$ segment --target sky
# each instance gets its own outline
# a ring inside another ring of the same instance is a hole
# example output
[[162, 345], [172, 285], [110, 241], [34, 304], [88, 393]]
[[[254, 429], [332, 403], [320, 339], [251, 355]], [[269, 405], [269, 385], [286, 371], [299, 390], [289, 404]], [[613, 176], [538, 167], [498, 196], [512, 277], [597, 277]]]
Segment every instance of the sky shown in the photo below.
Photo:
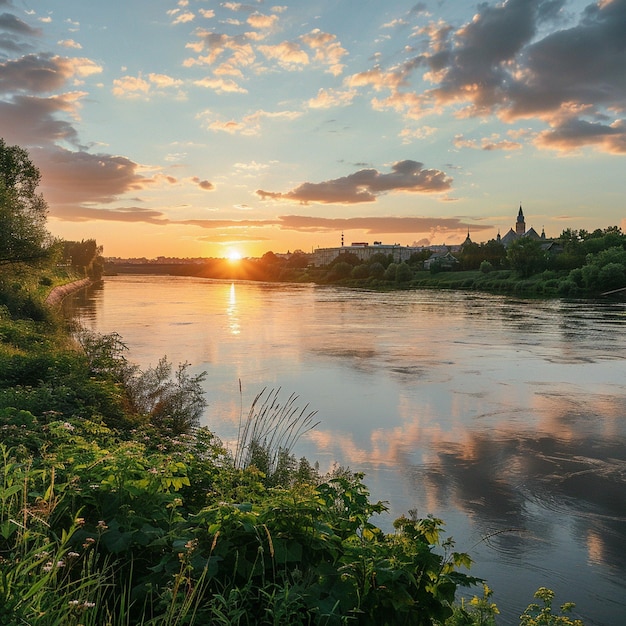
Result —
[[7, 144], [24, 146], [43, 175], [40, 189], [49, 205], [48, 229], [67, 241], [95, 238], [107, 257], [201, 257], [250, 256], [335, 246], [357, 242], [415, 245], [460, 244], [469, 232], [473, 241], [486, 241], [513, 227], [521, 203], [528, 226], [556, 237], [566, 228], [591, 230], [616, 225], [626, 228], [626, 0], [513, 0], [475, 3], [457, 0], [315, 0], [220, 2], [205, 0], [0, 0], [0, 135]]

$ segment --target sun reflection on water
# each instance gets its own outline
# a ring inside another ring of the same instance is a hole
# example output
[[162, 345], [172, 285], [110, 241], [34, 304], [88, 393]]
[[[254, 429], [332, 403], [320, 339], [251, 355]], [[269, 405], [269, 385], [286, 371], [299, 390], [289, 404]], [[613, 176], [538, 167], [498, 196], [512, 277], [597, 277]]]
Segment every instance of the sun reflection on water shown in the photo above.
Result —
[[236, 288], [234, 283], [231, 283], [228, 302], [228, 306], [226, 310], [229, 322], [229, 330], [232, 335], [239, 335], [241, 332], [241, 327], [240, 323], [239, 310], [237, 305]]

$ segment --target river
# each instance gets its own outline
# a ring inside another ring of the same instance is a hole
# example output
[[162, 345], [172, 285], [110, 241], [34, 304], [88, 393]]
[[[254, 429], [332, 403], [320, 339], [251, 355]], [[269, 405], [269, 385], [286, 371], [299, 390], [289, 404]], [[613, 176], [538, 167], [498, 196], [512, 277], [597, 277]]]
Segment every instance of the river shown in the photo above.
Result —
[[106, 278], [103, 285], [72, 296], [64, 305], [86, 327], [102, 333], [118, 332], [129, 347], [129, 359], [146, 368], [165, 354], [172, 363], [191, 362], [191, 372], [207, 371], [205, 423], [231, 447], [236, 439], [239, 421], [261, 389], [279, 389], [283, 400], [296, 393], [298, 406], [314, 411], [320, 424], [299, 440], [294, 452], [329, 469], [336, 463], [364, 473], [373, 498], [387, 501], [391, 512], [373, 521], [388, 531], [394, 518], [410, 510], [442, 518], [459, 551], [468, 551], [475, 562], [470, 574], [486, 578], [502, 613], [499, 624], [514, 624], [538, 587], [547, 586], [556, 592], [555, 606], [571, 600], [587, 626], [623, 626], [626, 622], [626, 308], [623, 302], [539, 301], [472, 293], [433, 291], [372, 292], [306, 285], [216, 281], [183, 277], [122, 275]]

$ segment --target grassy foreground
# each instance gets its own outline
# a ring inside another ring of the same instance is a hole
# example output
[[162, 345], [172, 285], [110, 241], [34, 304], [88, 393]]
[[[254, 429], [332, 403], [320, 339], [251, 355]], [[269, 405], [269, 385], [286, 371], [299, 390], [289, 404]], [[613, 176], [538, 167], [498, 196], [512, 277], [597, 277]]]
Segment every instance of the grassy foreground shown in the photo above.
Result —
[[[393, 533], [385, 533], [371, 521], [386, 509], [383, 503], [371, 501], [362, 475], [340, 468], [323, 477], [306, 459], [295, 460], [290, 448], [301, 433], [312, 427], [312, 414], [298, 408], [296, 397], [284, 401], [274, 392], [261, 394], [243, 419], [242, 435], [235, 451], [227, 450], [213, 431], [197, 426], [205, 404], [200, 384], [205, 376], [191, 376], [186, 363], [174, 368], [165, 358], [154, 368], [143, 372], [125, 359], [125, 346], [118, 335], [100, 337], [70, 329], [42, 300], [54, 284], [72, 279], [72, 275], [36, 276], [31, 273], [4, 285], [0, 312], [0, 624], [66, 625], [354, 624], [495, 625], [498, 612], [485, 585], [481, 596], [461, 606], [454, 601], [459, 588], [483, 583], [467, 574], [471, 557], [455, 550], [453, 540], [444, 537], [442, 520], [409, 515], [396, 520]], [[535, 603], [520, 617], [520, 624], [582, 624], [552, 610], [553, 593], [540, 588]]]

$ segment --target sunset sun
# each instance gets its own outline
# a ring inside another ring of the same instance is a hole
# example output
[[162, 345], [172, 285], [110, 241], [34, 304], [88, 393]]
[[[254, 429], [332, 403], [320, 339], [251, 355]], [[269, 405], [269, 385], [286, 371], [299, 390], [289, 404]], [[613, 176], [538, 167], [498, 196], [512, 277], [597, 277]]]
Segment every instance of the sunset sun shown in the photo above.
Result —
[[240, 252], [238, 250], [234, 249], [229, 249], [227, 253], [226, 257], [229, 261], [234, 262], [241, 260], [242, 256]]

